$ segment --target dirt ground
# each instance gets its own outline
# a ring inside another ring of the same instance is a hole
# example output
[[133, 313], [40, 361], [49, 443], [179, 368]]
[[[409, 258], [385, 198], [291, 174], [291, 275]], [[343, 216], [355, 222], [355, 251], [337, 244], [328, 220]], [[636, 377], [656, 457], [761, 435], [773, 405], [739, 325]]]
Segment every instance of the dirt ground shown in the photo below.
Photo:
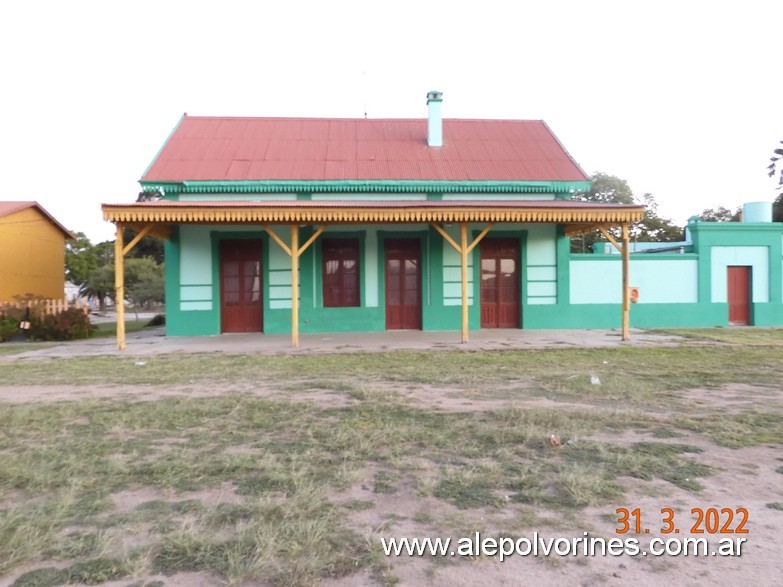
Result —
[[[591, 537], [615, 538], [616, 507], [639, 508], [650, 533], [624, 535], [638, 539], [644, 551], [652, 538], [663, 536], [660, 509], [673, 508], [681, 531], [676, 537], [705, 537], [714, 551], [721, 536], [689, 532], [695, 519], [689, 511], [693, 508], [746, 508], [748, 512], [747, 535], [726, 534], [730, 538], [746, 537], [740, 557], [647, 556], [510, 556], [502, 563], [495, 557], [388, 557], [389, 573], [401, 585], [627, 585], [782, 585], [783, 552], [778, 541], [783, 533], [783, 511], [766, 505], [783, 502], [783, 454], [776, 444], [734, 449], [718, 446], [698, 434], [685, 432], [680, 437], [657, 440], [691, 444], [704, 449], [698, 459], [718, 472], [701, 480], [705, 489], [696, 495], [666, 482], [624, 478], [618, 479], [627, 490], [622, 502], [586, 508], [571, 514], [537, 508], [523, 533], [518, 518], [531, 514], [531, 508], [520, 504], [498, 509], [460, 510], [439, 499], [416, 496], [413, 480], [403, 480], [395, 493], [374, 493], [371, 487], [376, 470], [366, 470], [349, 489], [330, 495], [335, 504], [372, 500], [375, 507], [348, 512], [348, 525], [363, 535], [374, 537], [461, 537], [455, 533], [443, 533], [443, 525], [436, 527], [431, 520], [454, 520], [454, 527], [474, 527], [486, 537], [532, 538], [535, 531], [543, 538], [579, 538], [587, 531]], [[108, 398], [150, 401], [166, 396], [225, 393], [240, 391], [270, 398], [335, 405], [348, 405], [355, 400], [342, 392], [285, 391], [263, 386], [240, 385], [230, 389], [135, 387], [46, 386], [0, 387], [0, 402], [21, 403]], [[734, 384], [717, 389], [690, 389], [683, 393], [698, 409], [731, 413], [753, 406], [778, 413], [783, 411], [783, 389]], [[564, 404], [540, 397], [508, 399], [469, 397], [450, 388], [430, 385], [425, 388], [400, 391], [413, 406], [456, 412], [473, 412], [503, 408]], [[116, 512], [130, 511], [139, 504], [156, 499], [168, 500], [199, 499], [209, 508], [222, 503], [241, 503], [243, 497], [235, 494], [230, 483], [215, 490], [190, 494], [167, 495], [151, 489], [122, 492], [113, 496]], [[202, 573], [182, 573], [171, 576], [148, 576], [107, 583], [117, 587], [153, 581], [172, 586], [221, 586], [220, 578]], [[328, 586], [353, 586], [376, 585], [383, 583], [369, 568], [338, 580], [322, 582]], [[610, 439], [623, 446], [650, 439], [649, 435], [628, 432]], [[14, 579], [30, 569], [59, 565], [45, 562], [16, 570], [12, 576], [0, 577], [0, 587], [12, 586]], [[124, 538], [125, 546], [145, 543], [145, 530], [142, 526]], [[509, 524], [515, 528], [514, 534], [503, 530]], [[578, 401], [569, 400], [569, 407], [580, 406]]]

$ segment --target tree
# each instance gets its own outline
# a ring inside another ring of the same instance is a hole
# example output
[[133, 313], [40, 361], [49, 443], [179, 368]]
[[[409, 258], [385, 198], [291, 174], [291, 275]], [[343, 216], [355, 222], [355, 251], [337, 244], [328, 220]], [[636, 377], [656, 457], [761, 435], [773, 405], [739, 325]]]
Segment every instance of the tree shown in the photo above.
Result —
[[65, 274], [66, 280], [78, 286], [80, 286], [86, 282], [91, 274], [98, 266], [98, 261], [95, 248], [85, 234], [81, 232], [74, 233], [77, 239], [66, 241], [65, 262]]
[[[125, 297], [133, 306], [136, 311], [140, 307], [147, 308], [154, 303], [163, 303], [165, 294], [165, 283], [163, 265], [156, 263], [154, 259], [149, 258], [130, 258], [125, 261], [125, 276], [124, 281]], [[80, 287], [79, 294], [91, 300], [97, 300], [101, 312], [105, 311], [105, 300], [109, 299], [117, 303], [115, 292], [115, 269], [113, 260], [93, 271], [86, 282]]]
[[598, 203], [617, 204], [634, 204], [634, 195], [627, 181], [611, 175], [606, 174], [602, 172], [597, 172], [591, 176], [591, 190], [588, 192], [583, 192], [575, 195], [573, 199], [579, 201], [586, 201]]
[[125, 291], [126, 297], [137, 311], [138, 307], [149, 308], [151, 304], [163, 302], [165, 294], [164, 275], [163, 266], [157, 263], [150, 257], [144, 258], [130, 258], [125, 263]]
[[115, 300], [115, 284], [114, 267], [113, 263], [103, 265], [92, 271], [85, 282], [79, 287], [79, 295], [85, 297], [89, 300], [97, 300], [101, 312], [105, 312], [105, 299]]
[[741, 207], [734, 212], [722, 206], [715, 207], [717, 208], [704, 209], [698, 216], [701, 221], [708, 222], [740, 222]]
[[98, 262], [98, 266], [113, 264], [114, 260], [114, 253], [115, 245], [114, 241], [104, 241], [94, 246], [95, 254]]
[[[79, 295], [98, 302], [100, 311], [105, 311], [105, 299], [115, 300], [115, 278], [114, 271], [115, 241], [105, 241], [93, 246], [83, 233], [77, 233], [75, 240], [68, 243], [66, 250], [66, 277], [73, 283], [79, 286]], [[125, 287], [126, 297], [136, 306], [148, 306], [154, 302], [162, 302], [164, 297], [163, 256], [163, 248], [162, 241], [153, 237], [144, 237], [131, 250], [125, 263]], [[123, 229], [124, 242], [130, 242], [137, 234], [129, 229]]]
[[[781, 190], [773, 204], [773, 222], [783, 222], [783, 165], [779, 170], [777, 167], [778, 162], [783, 158], [783, 148], [777, 148], [773, 150], [773, 155], [770, 159], [770, 163], [767, 168], [769, 177], [773, 177], [779, 173], [778, 188]], [[783, 141], [779, 142], [783, 145]]]
[[67, 243], [65, 259], [66, 269], [66, 278], [72, 283], [79, 286], [79, 295], [90, 300], [97, 300], [100, 311], [105, 311], [106, 298], [114, 300], [114, 241], [104, 241], [94, 246], [83, 233], [79, 232], [76, 239]]
[[145, 202], [156, 201], [163, 198], [162, 188], [158, 188], [150, 191], [143, 191], [138, 194], [136, 202]]
[[[776, 148], [773, 152], [773, 156], [770, 158], [770, 162], [767, 168], [769, 177], [774, 177], [778, 172], [777, 165], [780, 160], [783, 159], [783, 148]], [[781, 195], [783, 195], [783, 168], [781, 168], [779, 178], [778, 185], [781, 190]], [[781, 145], [783, 145], [783, 141], [780, 141]]]
[[644, 242], [675, 242], [684, 239], [684, 229], [674, 225], [671, 220], [662, 218], [658, 215], [658, 205], [651, 193], [645, 193], [642, 198], [645, 209], [645, 215], [642, 220], [632, 225], [630, 229], [630, 235], [633, 240]]
[[[128, 254], [128, 258], [144, 258], [149, 257], [155, 260], [156, 263], [160, 264], [164, 262], [164, 252], [163, 241], [157, 237], [145, 236], [138, 242]], [[126, 244], [130, 242], [136, 236], [137, 232], [127, 228], [123, 228], [123, 239]]]
[[[574, 195], [573, 200], [609, 204], [633, 204], [633, 193], [626, 180], [601, 172], [597, 172], [591, 176], [591, 188], [589, 192], [582, 192]], [[571, 242], [571, 252], [591, 252], [594, 243], [601, 241], [603, 237], [599, 231], [572, 237]], [[614, 230], [613, 236], [618, 236]]]
[[[662, 218], [658, 214], [658, 206], [652, 194], [647, 193], [642, 196], [642, 202], [645, 206], [645, 217], [640, 221], [630, 226], [630, 235], [633, 240], [660, 242], [669, 242], [681, 240], [684, 231], [673, 224], [671, 220]], [[637, 199], [626, 180], [599, 171], [591, 177], [591, 191], [584, 193], [576, 194], [573, 200], [607, 204], [623, 204], [627, 205], [637, 203]], [[603, 241], [603, 235], [599, 232], [594, 232], [571, 238], [571, 252], [591, 252], [593, 243]], [[613, 228], [608, 230], [616, 240], [620, 238], [620, 228]]]

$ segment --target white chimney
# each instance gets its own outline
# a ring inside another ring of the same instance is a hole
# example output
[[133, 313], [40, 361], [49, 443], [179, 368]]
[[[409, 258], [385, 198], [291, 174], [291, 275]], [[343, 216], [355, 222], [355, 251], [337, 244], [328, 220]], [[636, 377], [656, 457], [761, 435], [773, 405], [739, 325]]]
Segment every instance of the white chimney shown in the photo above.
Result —
[[442, 116], [441, 112], [442, 98], [442, 92], [435, 91], [431, 91], [427, 93], [428, 116], [428, 145], [431, 147], [439, 147], [443, 146]]

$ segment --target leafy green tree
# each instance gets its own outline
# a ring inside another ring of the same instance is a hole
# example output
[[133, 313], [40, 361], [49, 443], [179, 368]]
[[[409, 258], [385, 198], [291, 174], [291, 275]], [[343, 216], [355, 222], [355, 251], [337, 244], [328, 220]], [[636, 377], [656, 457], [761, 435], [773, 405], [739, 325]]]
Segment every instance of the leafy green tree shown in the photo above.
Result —
[[[66, 277], [79, 288], [80, 295], [91, 300], [97, 300], [101, 312], [105, 310], [106, 299], [115, 300], [115, 278], [114, 271], [115, 241], [106, 241], [93, 245], [83, 233], [77, 233], [75, 240], [68, 243], [66, 251]], [[125, 287], [126, 297], [136, 306], [147, 306], [156, 302], [162, 302], [164, 297], [163, 258], [163, 247], [161, 239], [146, 237], [140, 240], [129, 253], [125, 261]], [[123, 235], [125, 242], [130, 242], [137, 234], [125, 228]]]
[[[627, 181], [615, 176], [600, 172], [591, 175], [591, 188], [589, 192], [582, 192], [574, 195], [573, 200], [578, 201], [591, 202], [607, 204], [634, 204], [633, 193]], [[571, 237], [571, 252], [592, 253], [592, 244], [604, 240], [600, 232], [593, 232]], [[610, 233], [619, 239], [619, 229], [611, 229]]]
[[591, 176], [591, 191], [576, 194], [573, 199], [579, 201], [585, 201], [597, 203], [616, 204], [625, 204], [629, 205], [635, 203], [634, 195], [627, 181], [612, 175], [601, 172], [597, 172]]
[[125, 263], [125, 291], [126, 297], [136, 310], [141, 307], [148, 308], [153, 304], [163, 302], [165, 297], [164, 273], [163, 266], [150, 257], [127, 259]]
[[684, 230], [678, 226], [674, 225], [671, 220], [660, 217], [658, 213], [658, 205], [651, 193], [647, 193], [642, 196], [642, 200], [645, 207], [645, 215], [643, 219], [630, 227], [630, 235], [633, 240], [644, 242], [674, 242], [682, 240], [684, 236]]
[[737, 222], [740, 220], [741, 208], [737, 208], [734, 212], [722, 206], [703, 210], [698, 216], [701, 221], [708, 222]]
[[[160, 264], [164, 262], [164, 250], [163, 241], [157, 237], [145, 236], [128, 252], [127, 258], [142, 258], [149, 257], [155, 260], [156, 263]], [[136, 236], [137, 232], [127, 228], [123, 229], [123, 239], [126, 244], [130, 242]]]
[[[155, 303], [160, 303], [164, 301], [165, 284], [163, 266], [157, 263], [151, 258], [130, 258], [125, 260], [125, 298], [133, 304], [134, 309], [146, 308]], [[115, 268], [113, 261], [97, 268], [80, 288], [80, 295], [92, 300], [97, 300], [100, 311], [105, 311], [105, 300], [109, 299], [117, 303], [115, 292]]]
[[99, 264], [96, 253], [95, 248], [85, 234], [81, 232], [75, 233], [76, 239], [66, 241], [65, 262], [65, 279], [75, 285], [80, 286], [86, 283], [91, 273], [96, 270]]
[[[658, 206], [652, 194], [644, 194], [641, 199], [645, 207], [645, 217], [640, 221], [631, 225], [629, 230], [631, 239], [640, 241], [669, 242], [681, 240], [684, 231], [679, 227], [674, 225], [670, 219], [661, 218], [658, 214]], [[574, 195], [574, 200], [606, 204], [620, 204], [629, 205], [638, 202], [626, 180], [599, 171], [591, 177], [591, 191]], [[571, 252], [591, 252], [593, 243], [604, 241], [603, 235], [599, 232], [594, 232], [571, 238]], [[613, 228], [608, 230], [614, 238], [620, 239], [620, 228]]]
[[114, 260], [114, 252], [115, 244], [113, 240], [111, 241], [104, 241], [95, 245], [94, 250], [98, 262], [98, 266], [113, 264]]
[[79, 287], [79, 295], [85, 297], [89, 300], [95, 300], [99, 303], [99, 311], [104, 312], [106, 299], [115, 300], [115, 284], [114, 265], [113, 263], [103, 265], [94, 270], [88, 277], [86, 281]]

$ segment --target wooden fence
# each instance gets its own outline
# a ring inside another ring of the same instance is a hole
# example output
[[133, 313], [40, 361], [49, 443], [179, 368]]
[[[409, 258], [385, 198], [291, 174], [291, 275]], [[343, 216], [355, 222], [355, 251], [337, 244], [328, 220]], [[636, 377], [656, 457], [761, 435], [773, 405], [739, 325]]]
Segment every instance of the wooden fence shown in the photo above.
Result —
[[0, 311], [11, 308], [24, 309], [29, 307], [31, 312], [38, 312], [47, 315], [55, 315], [71, 308], [81, 309], [85, 314], [89, 314], [90, 310], [87, 299], [77, 299], [72, 302], [62, 299], [58, 300], [54, 299], [45, 300], [35, 299], [28, 300], [9, 302], [0, 302]]

